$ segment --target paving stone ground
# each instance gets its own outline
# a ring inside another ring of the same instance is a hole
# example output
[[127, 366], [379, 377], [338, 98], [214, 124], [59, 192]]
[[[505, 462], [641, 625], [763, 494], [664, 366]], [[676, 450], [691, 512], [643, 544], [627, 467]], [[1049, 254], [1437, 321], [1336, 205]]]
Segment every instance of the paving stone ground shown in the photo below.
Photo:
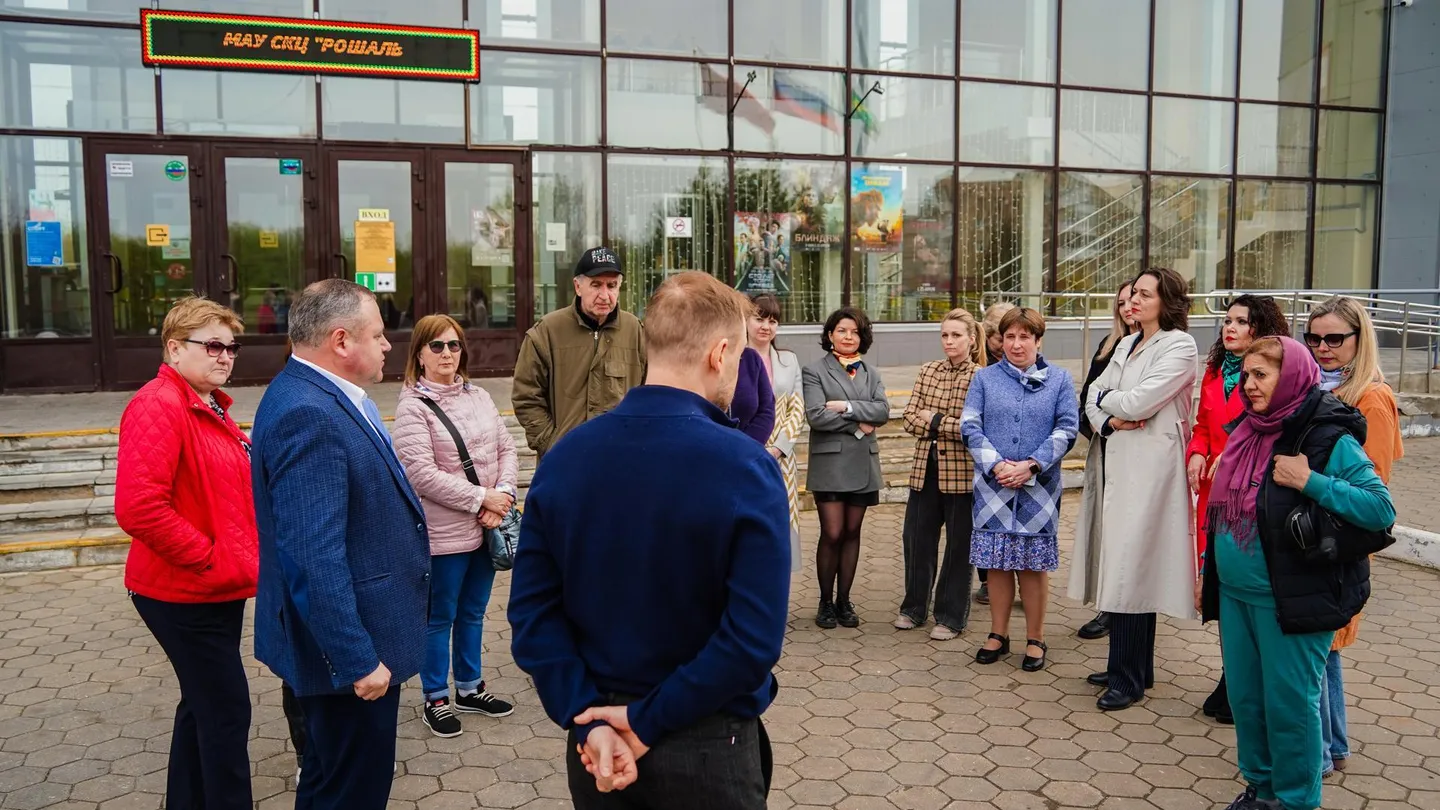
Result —
[[1397, 508], [1398, 522], [1406, 526], [1440, 534], [1440, 438], [1408, 439], [1404, 444], [1405, 456], [1396, 462], [1392, 471], [1391, 490]]
[[[988, 609], [977, 607], [967, 632], [954, 642], [931, 642], [924, 631], [897, 632], [890, 627], [901, 591], [900, 529], [903, 507], [880, 506], [867, 519], [856, 601], [865, 623], [857, 630], [820, 631], [811, 623], [817, 591], [806, 569], [794, 578], [792, 613], [776, 705], [766, 716], [777, 762], [770, 807], [1047, 810], [1094, 807], [1116, 810], [1206, 810], [1224, 806], [1240, 789], [1234, 764], [1234, 730], [1210, 722], [1196, 708], [1212, 686], [1220, 658], [1214, 630], [1191, 622], [1161, 621], [1156, 688], [1141, 705], [1118, 714], [1099, 713], [1083, 676], [1103, 665], [1106, 643], [1080, 641], [1072, 634], [1091, 612], [1062, 598], [1065, 568], [1052, 579], [1051, 666], [1039, 673], [1022, 673], [1018, 655], [986, 668], [973, 663], [973, 651], [988, 629]], [[127, 602], [118, 566], [0, 576], [0, 806], [8, 810], [150, 810], [162, 804], [171, 720], [178, 693], [167, 660]], [[1348, 771], [1326, 782], [1323, 807], [1338, 810], [1440, 809], [1440, 572], [1379, 560], [1374, 569], [1375, 593], [1358, 643], [1346, 652], [1350, 731], [1356, 754]], [[434, 738], [418, 719], [419, 694], [412, 684], [405, 689], [392, 808], [568, 808], [561, 734], [544, 715], [528, 682], [510, 659], [504, 610], [508, 576], [501, 575], [489, 617], [485, 666], [491, 689], [518, 702], [514, 716], [499, 720], [466, 716], [462, 737]], [[248, 658], [255, 709], [251, 752], [257, 805], [265, 810], [293, 806], [294, 770], [277, 680]], [[1073, 530], [1076, 501], [1065, 507], [1064, 546]], [[809, 554], [816, 531], [813, 513], [805, 521]]]

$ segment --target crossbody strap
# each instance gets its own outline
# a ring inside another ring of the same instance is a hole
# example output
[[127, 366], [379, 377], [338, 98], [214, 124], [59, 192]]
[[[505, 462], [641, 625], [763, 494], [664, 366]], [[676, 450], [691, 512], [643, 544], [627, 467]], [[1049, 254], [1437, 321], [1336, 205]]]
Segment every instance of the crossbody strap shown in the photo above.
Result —
[[481, 486], [478, 476], [474, 469], [474, 463], [466, 448], [464, 440], [456, 427], [436, 401], [422, 396], [421, 400], [435, 415], [449, 433], [457, 448], [460, 462], [466, 478], [475, 486]]

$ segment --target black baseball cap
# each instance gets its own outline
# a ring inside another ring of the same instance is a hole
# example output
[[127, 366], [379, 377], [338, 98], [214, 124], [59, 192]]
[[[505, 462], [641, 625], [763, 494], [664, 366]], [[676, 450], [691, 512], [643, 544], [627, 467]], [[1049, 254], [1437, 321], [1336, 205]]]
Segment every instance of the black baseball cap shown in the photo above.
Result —
[[618, 257], [615, 252], [604, 246], [589, 249], [584, 252], [577, 263], [574, 273], [577, 277], [582, 275], [590, 277], [608, 274], [624, 274]]

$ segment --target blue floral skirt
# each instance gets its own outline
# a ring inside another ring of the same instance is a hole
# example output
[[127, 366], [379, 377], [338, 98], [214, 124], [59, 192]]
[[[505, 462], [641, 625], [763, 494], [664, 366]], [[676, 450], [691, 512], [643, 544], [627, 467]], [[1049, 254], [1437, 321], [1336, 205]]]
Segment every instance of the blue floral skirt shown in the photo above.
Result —
[[1049, 572], [1057, 570], [1059, 561], [1058, 538], [1052, 535], [1035, 535], [988, 531], [975, 531], [972, 535], [970, 561], [975, 567], [1006, 571], [1040, 571]]

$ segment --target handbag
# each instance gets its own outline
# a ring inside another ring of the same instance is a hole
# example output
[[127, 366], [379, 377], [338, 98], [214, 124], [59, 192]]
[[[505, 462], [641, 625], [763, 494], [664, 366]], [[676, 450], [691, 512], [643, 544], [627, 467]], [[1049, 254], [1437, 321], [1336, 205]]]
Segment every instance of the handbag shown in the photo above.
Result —
[[[1285, 522], [1286, 530], [1306, 561], [1315, 564], [1349, 563], [1364, 559], [1396, 543], [1391, 527], [1377, 531], [1362, 529], [1351, 524], [1327, 510], [1317, 502], [1302, 494], [1303, 501], [1288, 513]], [[1298, 453], [1308, 435], [1312, 426], [1307, 427], [1293, 448]]]
[[[519, 535], [520, 514], [518, 509], [513, 506], [503, 518], [500, 528], [485, 530], [486, 545], [495, 571], [507, 571], [512, 568]], [[482, 486], [474, 467], [474, 463], [458, 430], [437, 402], [426, 397], [420, 397], [421, 401], [430, 409], [449, 433], [456, 446], [463, 471], [468, 481], [475, 486]]]

